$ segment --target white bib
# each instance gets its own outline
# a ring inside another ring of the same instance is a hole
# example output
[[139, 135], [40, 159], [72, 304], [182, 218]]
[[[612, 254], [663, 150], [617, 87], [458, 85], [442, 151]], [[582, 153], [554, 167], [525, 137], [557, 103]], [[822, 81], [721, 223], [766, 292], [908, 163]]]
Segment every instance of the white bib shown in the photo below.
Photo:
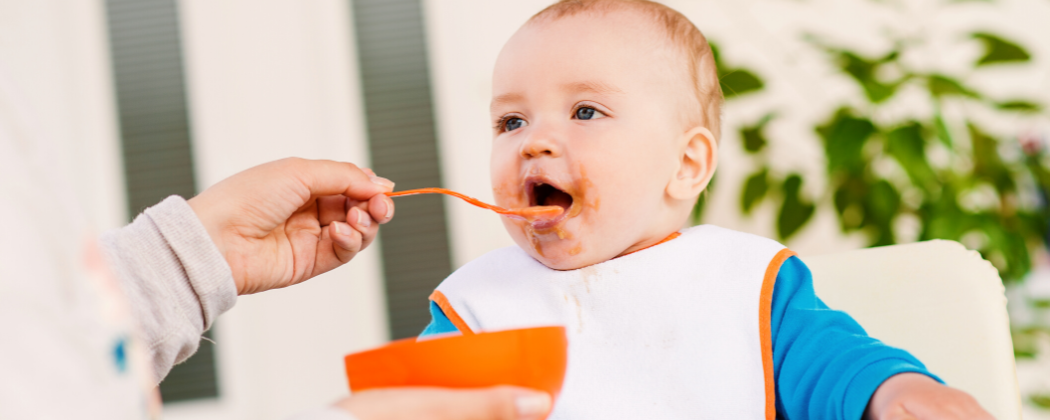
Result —
[[440, 284], [432, 298], [464, 334], [548, 325], [566, 325], [570, 351], [564, 387], [550, 420], [602, 419], [773, 419], [775, 415], [770, 318], [773, 284], [782, 262], [794, 253], [770, 239], [707, 225], [686, 229], [674, 240], [602, 263], [571, 271], [556, 271], [541, 264], [516, 247], [498, 249], [462, 267]]

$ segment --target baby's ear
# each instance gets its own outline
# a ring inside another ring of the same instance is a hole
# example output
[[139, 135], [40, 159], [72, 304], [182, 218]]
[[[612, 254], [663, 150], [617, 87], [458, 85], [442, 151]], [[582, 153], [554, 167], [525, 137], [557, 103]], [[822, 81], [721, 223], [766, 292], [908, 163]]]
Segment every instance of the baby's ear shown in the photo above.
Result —
[[701, 125], [685, 132], [679, 142], [679, 168], [669, 183], [666, 192], [672, 198], [680, 200], [693, 200], [707, 187], [716, 169], [718, 160], [718, 145], [711, 131]]

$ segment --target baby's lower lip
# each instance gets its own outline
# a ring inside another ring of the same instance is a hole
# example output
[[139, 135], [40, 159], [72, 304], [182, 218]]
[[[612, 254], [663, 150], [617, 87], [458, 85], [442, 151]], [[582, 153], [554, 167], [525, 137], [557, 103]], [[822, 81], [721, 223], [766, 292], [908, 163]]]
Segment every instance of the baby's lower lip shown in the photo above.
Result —
[[534, 221], [530, 224], [533, 229], [538, 230], [550, 229], [562, 222], [566, 218], [568, 214], [570, 209], [564, 209], [566, 210], [556, 217], [551, 219], [539, 219]]

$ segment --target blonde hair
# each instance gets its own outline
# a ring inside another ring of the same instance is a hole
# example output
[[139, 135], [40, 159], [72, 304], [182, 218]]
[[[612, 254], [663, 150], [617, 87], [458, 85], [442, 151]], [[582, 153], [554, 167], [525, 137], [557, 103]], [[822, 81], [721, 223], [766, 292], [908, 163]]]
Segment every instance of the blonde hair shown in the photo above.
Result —
[[720, 136], [721, 107], [723, 99], [713, 52], [705, 37], [695, 25], [680, 13], [662, 4], [645, 0], [561, 0], [534, 15], [526, 24], [550, 22], [581, 14], [603, 15], [612, 12], [626, 11], [637, 12], [652, 19], [654, 24], [664, 32], [670, 42], [682, 55], [687, 66], [686, 72], [692, 80], [693, 88], [699, 110], [699, 115], [692, 111], [688, 119], [690, 124], [694, 123], [697, 116], [702, 117], [703, 124], [710, 130], [717, 140]]

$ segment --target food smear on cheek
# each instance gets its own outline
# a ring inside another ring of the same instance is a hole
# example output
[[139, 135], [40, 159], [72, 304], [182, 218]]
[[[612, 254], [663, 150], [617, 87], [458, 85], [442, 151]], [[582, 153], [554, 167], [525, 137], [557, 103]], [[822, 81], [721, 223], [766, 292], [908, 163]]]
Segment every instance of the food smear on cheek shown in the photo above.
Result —
[[572, 248], [568, 250], [568, 254], [571, 256], [575, 256], [581, 253], [582, 251], [582, 244], [578, 244]]
[[542, 244], [539, 237], [533, 229], [529, 226], [524, 230], [526, 230], [525, 234], [529, 239], [533, 246], [537, 254], [542, 257], [545, 257]]
[[587, 172], [583, 164], [578, 164], [579, 177], [578, 188], [580, 196], [583, 198], [590, 198], [593, 200], [588, 203], [586, 201], [580, 206], [581, 210], [585, 207], [589, 207], [590, 210], [597, 211], [600, 206], [600, 198], [595, 194], [589, 194], [587, 193], [594, 185], [587, 175]]

